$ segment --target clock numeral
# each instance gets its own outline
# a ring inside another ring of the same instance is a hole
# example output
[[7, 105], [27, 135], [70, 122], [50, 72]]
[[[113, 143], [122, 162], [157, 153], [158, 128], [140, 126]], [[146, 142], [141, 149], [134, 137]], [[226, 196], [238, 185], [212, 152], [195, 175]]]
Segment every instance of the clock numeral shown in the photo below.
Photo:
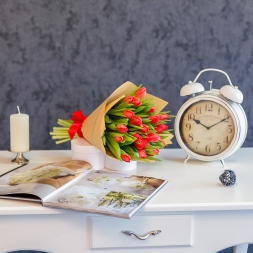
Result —
[[220, 115], [220, 106], [218, 110], [218, 115]]
[[221, 146], [220, 143], [217, 143], [216, 148], [217, 151], [220, 151], [221, 150]]
[[188, 114], [188, 121], [192, 121], [190, 120], [195, 119], [195, 115], [192, 113], [190, 114]]
[[196, 114], [201, 114], [201, 106], [199, 109], [197, 106], [196, 110]]
[[194, 140], [193, 135], [194, 134], [189, 134], [188, 140], [191, 141], [193, 141]]
[[211, 146], [209, 145], [208, 144], [205, 148], [206, 153], [210, 153], [211, 151]]
[[228, 133], [232, 133], [233, 129], [232, 131], [232, 125], [228, 125], [227, 128], [226, 132]]
[[229, 115], [225, 114], [224, 117], [225, 120], [223, 121], [226, 122], [228, 123], [229, 121]]
[[191, 125], [192, 124], [188, 123], [186, 125], [187, 130], [190, 131], [191, 129]]
[[205, 106], [205, 111], [213, 111], [213, 104], [211, 103], [207, 103]]
[[228, 135], [223, 141], [224, 143], [228, 143]]
[[197, 150], [200, 143], [200, 141], [197, 141], [196, 144], [196, 150]]

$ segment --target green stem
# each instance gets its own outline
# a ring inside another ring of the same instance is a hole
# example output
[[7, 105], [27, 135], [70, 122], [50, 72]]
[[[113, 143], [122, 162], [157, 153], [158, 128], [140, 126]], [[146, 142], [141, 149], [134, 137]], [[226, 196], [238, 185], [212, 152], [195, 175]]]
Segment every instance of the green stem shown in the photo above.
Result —
[[54, 131], [49, 133], [51, 134], [49, 135], [56, 135], [65, 136], [63, 135], [69, 136], [68, 132], [62, 132], [64, 131], [60, 132]]
[[73, 122], [74, 121], [68, 120], [66, 120], [58, 119], [58, 123], [57, 121], [58, 124], [69, 128]]
[[67, 131], [70, 129], [67, 127], [53, 127], [54, 132], [55, 130], [58, 131]]
[[65, 139], [69, 136], [52, 136], [52, 139]]
[[70, 138], [65, 138], [67, 139], [63, 139], [55, 142], [57, 143], [55, 144], [60, 144], [65, 142], [70, 141]]

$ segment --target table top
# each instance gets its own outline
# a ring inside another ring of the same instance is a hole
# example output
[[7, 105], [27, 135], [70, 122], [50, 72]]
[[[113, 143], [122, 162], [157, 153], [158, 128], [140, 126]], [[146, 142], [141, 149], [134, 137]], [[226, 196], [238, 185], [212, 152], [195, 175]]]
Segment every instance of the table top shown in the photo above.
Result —
[[[237, 185], [226, 187], [221, 184], [218, 177], [223, 173], [224, 169], [220, 161], [206, 162], [198, 161], [192, 158], [185, 164], [184, 162], [186, 155], [184, 151], [180, 149], [169, 149], [161, 150], [159, 157], [162, 161], [154, 164], [138, 163], [137, 169], [123, 173], [132, 174], [136, 174], [166, 179], [169, 181], [138, 213], [167, 212], [175, 212], [227, 210], [253, 210], [253, 173], [252, 162], [253, 148], [241, 148], [234, 154], [225, 160], [226, 169], [234, 170], [237, 176]], [[0, 199], [0, 215], [31, 214], [57, 214], [69, 211], [58, 209], [48, 208], [42, 207], [41, 203], [35, 203], [23, 201], [9, 200]], [[62, 161], [71, 159], [71, 150], [64, 150], [38, 151], [34, 150], [24, 154], [29, 161], [29, 166], [38, 166], [39, 164]], [[16, 155], [7, 151], [0, 151], [0, 174], [1, 174], [18, 166], [10, 163], [13, 158]]]

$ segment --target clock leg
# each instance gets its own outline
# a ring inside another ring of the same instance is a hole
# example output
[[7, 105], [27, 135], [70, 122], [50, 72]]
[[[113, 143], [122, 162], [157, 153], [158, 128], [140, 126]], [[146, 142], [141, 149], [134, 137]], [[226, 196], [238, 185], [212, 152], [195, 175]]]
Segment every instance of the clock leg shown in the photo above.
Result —
[[187, 163], [188, 159], [189, 161], [190, 155], [187, 155], [186, 160], [185, 158], [184, 163]]
[[227, 168], [226, 167], [225, 163], [223, 159], [220, 159], [221, 162], [223, 166], [223, 168]]
[[234, 246], [233, 251], [233, 253], [247, 253], [248, 248], [248, 244], [244, 243], [246, 244], [241, 244]]

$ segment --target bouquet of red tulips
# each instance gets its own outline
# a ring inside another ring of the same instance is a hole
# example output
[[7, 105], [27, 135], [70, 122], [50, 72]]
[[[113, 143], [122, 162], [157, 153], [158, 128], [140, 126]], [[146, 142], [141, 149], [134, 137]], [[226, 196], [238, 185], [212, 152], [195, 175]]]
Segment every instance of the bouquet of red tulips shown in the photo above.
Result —
[[154, 156], [159, 154], [159, 149], [163, 148], [166, 144], [171, 144], [172, 135], [170, 130], [166, 124], [173, 116], [161, 111], [167, 104], [168, 102], [146, 93], [146, 88], [140, 86], [138, 87], [130, 82], [126, 82], [117, 89], [93, 112], [87, 117], [83, 115], [81, 111], [77, 111], [73, 113], [73, 117], [69, 120], [58, 120], [58, 124], [62, 126], [61, 128], [54, 128], [54, 131], [50, 133], [54, 139], [60, 139], [55, 143], [60, 143], [76, 137], [83, 137], [100, 150], [108, 155], [121, 161], [129, 162], [132, 160], [136, 161], [153, 162], [157, 160]]
[[157, 112], [155, 105], [152, 104], [152, 99], [146, 99], [146, 88], [139, 86], [133, 93], [127, 96], [121, 101], [115, 104], [105, 115], [105, 123], [106, 129], [102, 137], [103, 143], [108, 154], [126, 162], [132, 161], [130, 160], [151, 162], [157, 160], [154, 156], [159, 154], [159, 149], [164, 147], [170, 140], [172, 136], [166, 124], [172, 116], [167, 114], [166, 112]]

